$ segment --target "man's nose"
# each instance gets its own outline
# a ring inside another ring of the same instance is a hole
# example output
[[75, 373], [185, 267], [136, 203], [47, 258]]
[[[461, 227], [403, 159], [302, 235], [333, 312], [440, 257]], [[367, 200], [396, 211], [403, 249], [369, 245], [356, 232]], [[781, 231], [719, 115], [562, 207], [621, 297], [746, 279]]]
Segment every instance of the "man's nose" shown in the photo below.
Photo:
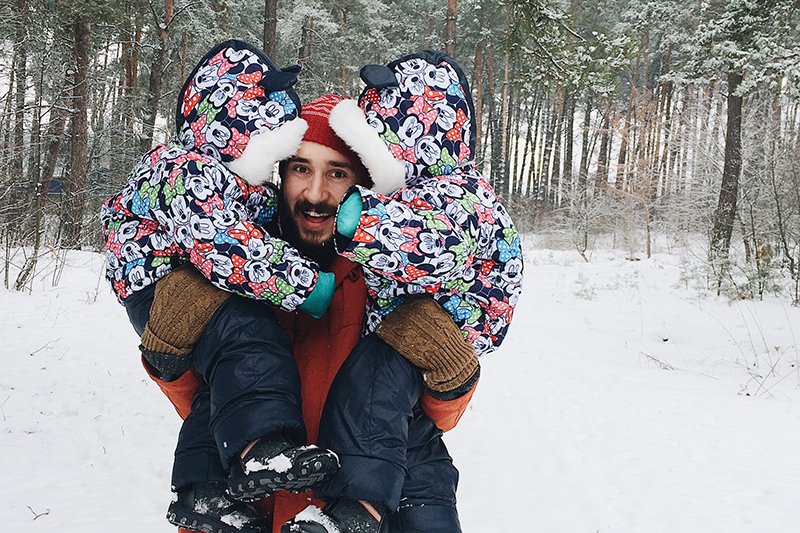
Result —
[[326, 200], [327, 190], [325, 187], [325, 183], [324, 176], [316, 173], [309, 182], [306, 192], [307, 199], [312, 203], [321, 203]]

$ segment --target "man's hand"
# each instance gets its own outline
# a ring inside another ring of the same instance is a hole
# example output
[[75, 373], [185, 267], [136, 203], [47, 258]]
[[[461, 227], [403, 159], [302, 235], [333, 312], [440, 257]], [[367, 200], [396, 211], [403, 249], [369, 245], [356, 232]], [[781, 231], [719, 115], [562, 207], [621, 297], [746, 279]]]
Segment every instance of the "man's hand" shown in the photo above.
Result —
[[423, 370], [423, 377], [427, 387], [436, 393], [449, 393], [464, 387], [466, 393], [475, 381], [479, 368], [478, 360], [473, 348], [464, 339], [452, 318], [439, 304], [429, 297], [420, 297], [405, 302], [387, 316], [381, 323], [376, 334], [412, 363]]

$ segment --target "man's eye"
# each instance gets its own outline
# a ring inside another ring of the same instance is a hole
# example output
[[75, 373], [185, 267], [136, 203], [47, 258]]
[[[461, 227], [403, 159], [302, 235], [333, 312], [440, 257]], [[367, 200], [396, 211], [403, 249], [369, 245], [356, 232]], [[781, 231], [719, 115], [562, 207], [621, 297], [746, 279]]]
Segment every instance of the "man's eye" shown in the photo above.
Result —
[[294, 172], [300, 173], [304, 173], [308, 172], [308, 168], [304, 165], [300, 165], [299, 164], [291, 166], [290, 170]]

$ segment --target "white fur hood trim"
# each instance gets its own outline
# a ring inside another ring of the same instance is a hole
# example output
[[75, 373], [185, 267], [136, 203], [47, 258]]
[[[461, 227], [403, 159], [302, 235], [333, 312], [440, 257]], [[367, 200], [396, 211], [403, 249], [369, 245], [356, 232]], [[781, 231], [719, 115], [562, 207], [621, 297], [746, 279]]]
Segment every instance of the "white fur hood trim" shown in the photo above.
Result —
[[329, 124], [338, 137], [342, 139], [360, 158], [374, 184], [372, 189], [378, 193], [388, 195], [405, 186], [405, 166], [395, 158], [377, 132], [369, 125], [363, 112], [358, 106], [356, 100], [346, 99], [338, 103], [331, 111], [329, 119]]
[[303, 119], [297, 118], [287, 122], [276, 129], [262, 131], [251, 136], [241, 157], [225, 164], [229, 169], [250, 184], [256, 186], [264, 185], [272, 175], [276, 163], [295, 154], [299, 148], [309, 124]]

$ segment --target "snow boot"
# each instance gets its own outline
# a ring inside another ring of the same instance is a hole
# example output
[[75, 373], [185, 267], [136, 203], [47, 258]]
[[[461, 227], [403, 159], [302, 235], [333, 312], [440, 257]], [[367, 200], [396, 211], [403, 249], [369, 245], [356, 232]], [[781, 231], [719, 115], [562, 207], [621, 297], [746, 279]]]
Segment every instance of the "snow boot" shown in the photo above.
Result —
[[281, 533], [388, 533], [388, 521], [385, 517], [386, 513], [382, 506], [374, 506], [364, 500], [353, 500], [342, 498], [321, 509], [312, 504], [282, 526]]
[[167, 514], [168, 521], [179, 528], [191, 531], [201, 531], [207, 533], [268, 533], [272, 531], [271, 520], [265, 518], [260, 515], [247, 504], [233, 500], [227, 496], [225, 482], [207, 482], [195, 484], [187, 488], [178, 490], [177, 499], [170, 504]]
[[299, 492], [306, 490], [330, 477], [338, 471], [339, 465], [338, 457], [331, 451], [312, 445], [298, 446], [283, 437], [265, 437], [254, 442], [242, 452], [240, 461], [234, 465], [232, 473], [228, 480], [228, 492], [234, 499], [242, 501], [254, 501], [270, 495], [277, 490], [285, 490]]

